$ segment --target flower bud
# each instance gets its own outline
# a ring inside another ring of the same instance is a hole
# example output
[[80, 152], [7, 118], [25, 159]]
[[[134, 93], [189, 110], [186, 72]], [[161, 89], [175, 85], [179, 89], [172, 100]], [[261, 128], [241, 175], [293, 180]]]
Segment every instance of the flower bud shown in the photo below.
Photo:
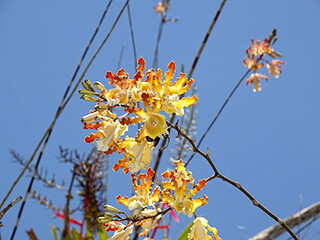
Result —
[[97, 121], [99, 118], [99, 112], [94, 112], [92, 113], [91, 113], [83, 117], [82, 116], [81, 122], [83, 123], [87, 123], [87, 124]]
[[82, 95], [82, 99], [86, 100], [84, 101], [97, 102], [97, 99], [89, 95]]
[[100, 82], [96, 81], [94, 84], [94, 85], [97, 89], [101, 91], [106, 90], [105, 86]]
[[85, 82], [81, 82], [82, 86], [87, 90], [90, 90], [88, 86]]
[[96, 105], [94, 107], [95, 110], [100, 111], [108, 110], [109, 109], [109, 105], [108, 104], [100, 103], [102, 102], [99, 103]]
[[118, 214], [120, 213], [120, 211], [114, 207], [110, 205], [105, 205], [104, 208], [106, 211]]
[[112, 217], [111, 219], [103, 217], [100, 217], [96, 220], [100, 223], [108, 223], [112, 221]]
[[95, 91], [95, 90], [91, 82], [87, 79], [83, 82], [82, 83], [82, 84], [86, 89], [91, 91]]
[[89, 90], [85, 89], [84, 89], [80, 89], [78, 92], [82, 95], [93, 95], [96, 93]]
[[104, 218], [111, 218], [111, 220], [114, 216], [114, 215], [108, 212], [105, 212], [104, 214]]

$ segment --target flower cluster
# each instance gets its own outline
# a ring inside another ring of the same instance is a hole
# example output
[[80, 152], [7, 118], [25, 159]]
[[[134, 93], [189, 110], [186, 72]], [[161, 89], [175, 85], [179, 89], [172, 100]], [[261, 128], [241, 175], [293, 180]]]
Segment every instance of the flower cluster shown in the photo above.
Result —
[[[256, 73], [265, 65], [262, 61], [267, 62], [267, 67], [268, 71], [273, 77], [278, 78], [281, 71], [282, 64], [286, 63], [274, 58], [281, 57], [281, 54], [275, 51], [271, 48], [269, 39], [265, 39], [263, 42], [257, 41], [252, 40], [252, 43], [246, 51], [247, 58], [243, 60], [244, 65], [249, 69], [253, 71], [253, 72], [250, 76], [246, 81], [246, 85], [249, 85], [249, 82], [253, 84], [253, 92], [261, 91], [261, 84], [260, 82], [262, 78], [268, 81], [268, 77], [260, 73]], [[264, 56], [269, 56], [273, 59], [270, 61], [264, 59]]]
[[[114, 165], [113, 170], [115, 171], [121, 168], [127, 173], [129, 171], [133, 173], [137, 172], [141, 169], [147, 169], [150, 163], [154, 146], [155, 139], [163, 137], [167, 132], [166, 118], [163, 112], [170, 115], [175, 114], [181, 117], [184, 113], [184, 108], [194, 104], [197, 100], [197, 96], [187, 97], [182, 97], [191, 86], [194, 80], [188, 80], [185, 73], [180, 73], [180, 76], [173, 83], [172, 81], [175, 70], [175, 63], [172, 61], [168, 66], [169, 70], [164, 75], [164, 80], [160, 68], [156, 71], [153, 69], [147, 70], [144, 74], [145, 66], [145, 62], [143, 58], [139, 58], [138, 63], [137, 71], [132, 80], [123, 69], [119, 70], [116, 74], [108, 71], [105, 76], [109, 80], [109, 84], [113, 85], [113, 89], [107, 89], [101, 82], [95, 82], [93, 86], [89, 80], [85, 80], [82, 84], [85, 89], [78, 90], [84, 100], [96, 102], [95, 109], [81, 119], [85, 129], [95, 129], [97, 133], [92, 133], [85, 138], [85, 142], [91, 142], [96, 141], [98, 146], [98, 150], [108, 154], [116, 152], [125, 154], [123, 158]], [[121, 138], [128, 129], [130, 125], [134, 125], [138, 123], [142, 125], [135, 138], [126, 136]], [[115, 113], [118, 108], [122, 108], [125, 113], [119, 116]]]
[[[161, 69], [150, 69], [145, 72], [145, 61], [141, 57], [138, 61], [137, 72], [131, 80], [122, 68], [116, 74], [108, 71], [105, 76], [113, 87], [109, 90], [100, 82], [91, 83], [88, 79], [81, 83], [84, 88], [79, 91], [85, 101], [96, 102], [95, 109], [81, 119], [85, 129], [96, 130], [84, 139], [88, 143], [96, 141], [99, 151], [107, 154], [118, 153], [124, 155], [113, 167], [114, 172], [122, 168], [125, 173], [131, 172], [132, 183], [135, 194], [130, 197], [118, 195], [116, 198], [118, 202], [128, 208], [131, 214], [127, 214], [110, 205], [106, 205], [104, 216], [98, 217], [98, 222], [103, 224], [107, 232], [113, 232], [112, 240], [129, 240], [135, 226], [139, 226], [143, 231], [139, 234], [146, 240], [152, 240], [157, 229], [170, 227], [166, 225], [160, 225], [161, 218], [168, 212], [177, 220], [174, 210], [189, 217], [193, 216], [195, 209], [206, 204], [208, 199], [206, 195], [202, 197], [193, 197], [205, 187], [206, 183], [204, 179], [195, 184], [191, 171], [186, 170], [182, 160], [174, 161], [175, 169], [166, 171], [162, 174], [163, 182], [153, 188], [153, 180], [155, 173], [149, 166], [151, 161], [156, 142], [168, 134], [168, 127], [166, 119], [166, 115], [184, 116], [184, 108], [196, 103], [198, 99], [195, 95], [188, 97], [184, 97], [194, 80], [186, 78], [186, 74], [181, 72], [174, 82], [175, 62], [169, 63], [168, 70], [163, 75]], [[195, 218], [188, 239], [212, 239], [208, 232], [212, 232], [214, 239], [219, 240], [216, 229], [209, 226], [207, 220], [203, 218]], [[129, 137], [126, 133], [131, 126], [138, 124], [139, 128], [135, 137]], [[148, 169], [146, 173], [135, 174], [139, 171]]]
[[[149, 168], [146, 174], [139, 174], [138, 178], [133, 174], [131, 175], [133, 187], [136, 194], [131, 197], [123, 197], [120, 195], [116, 197], [119, 204], [122, 204], [130, 210], [132, 214], [129, 216], [113, 207], [109, 206], [104, 207], [107, 211], [104, 216], [99, 218], [98, 221], [104, 224], [107, 231], [113, 231], [114, 235], [109, 239], [128, 239], [134, 225], [141, 226], [143, 230], [140, 236], [149, 237], [151, 230], [159, 226], [159, 219], [166, 213], [173, 208], [178, 212], [192, 217], [193, 213], [197, 207], [207, 204], [207, 197], [190, 199], [205, 186], [205, 180], [200, 180], [198, 184], [193, 184], [194, 180], [190, 171], [186, 171], [182, 160], [173, 162], [176, 166], [175, 170], [163, 172], [162, 177], [170, 181], [162, 182], [163, 190], [158, 185], [152, 191], [154, 172]], [[206, 219], [202, 218], [197, 218], [194, 222], [193, 226], [189, 235], [189, 239], [210, 239], [207, 229], [212, 232], [215, 239], [219, 240], [216, 229], [209, 226]], [[192, 189], [188, 190], [187, 182], [192, 185]], [[122, 224], [121, 221], [127, 221], [127, 225]], [[124, 219], [118, 214], [125, 214]], [[139, 177], [140, 185], [137, 182]]]
[[[184, 165], [181, 160], [179, 161], [175, 161], [176, 166], [175, 170], [167, 171], [162, 174], [163, 179], [171, 179], [163, 184], [164, 191], [162, 192], [163, 202], [167, 203], [175, 209], [179, 213], [183, 213], [184, 215], [188, 215], [188, 217], [192, 217], [193, 213], [196, 208], [201, 206], [207, 204], [207, 199], [208, 199], [206, 195], [202, 198], [199, 197], [194, 200], [190, 199], [204, 187], [206, 183], [206, 179], [200, 180], [198, 184], [194, 184], [194, 179], [193, 179], [191, 171], [186, 172]], [[194, 188], [188, 191], [187, 183], [191, 183]], [[174, 194], [171, 193], [174, 192]]]

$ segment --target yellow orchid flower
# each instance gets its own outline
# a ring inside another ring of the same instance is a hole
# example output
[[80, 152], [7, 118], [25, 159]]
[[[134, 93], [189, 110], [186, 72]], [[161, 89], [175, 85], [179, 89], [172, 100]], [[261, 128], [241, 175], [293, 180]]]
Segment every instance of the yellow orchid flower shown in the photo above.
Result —
[[102, 135], [99, 141], [97, 141], [98, 150], [101, 151], [108, 151], [112, 143], [117, 144], [117, 143], [119, 139], [124, 133], [126, 130], [127, 132], [128, 127], [127, 125], [123, 125], [118, 121], [114, 121], [116, 122], [111, 122], [107, 123], [103, 126], [97, 129]]
[[127, 145], [127, 146], [123, 148], [125, 149], [127, 153], [129, 153], [132, 158], [132, 159], [127, 165], [128, 170], [133, 173], [137, 172], [142, 169], [146, 169], [149, 166], [152, 159], [152, 151], [154, 147], [153, 144], [148, 142], [144, 139], [138, 142], [139, 141], [133, 140], [131, 139], [130, 143], [126, 142], [122, 143]]
[[212, 239], [212, 237], [208, 235], [208, 231], [211, 231], [213, 236], [215, 240], [220, 240], [222, 239], [218, 237], [216, 228], [210, 227], [210, 225], [208, 225], [208, 220], [202, 217], [198, 217], [193, 221], [193, 225], [189, 234], [188, 235], [188, 239], [191, 240], [208, 240]]
[[129, 225], [131, 226], [126, 226], [121, 229], [118, 229], [110, 239], [111, 240], [129, 240], [130, 238], [130, 236], [128, 236], [132, 233], [133, 227], [133, 225]]
[[131, 175], [133, 187], [135, 189], [136, 195], [135, 195], [130, 198], [126, 197], [122, 197], [119, 194], [116, 198], [118, 201], [118, 203], [122, 204], [126, 207], [129, 207], [130, 211], [141, 207], [152, 206], [155, 202], [159, 201], [160, 195], [161, 190], [157, 186], [151, 194], [152, 183], [153, 184], [152, 180], [154, 173], [151, 169], [150, 167], [147, 172], [147, 174], [139, 174], [138, 178], [139, 178], [141, 183], [142, 184], [138, 185], [137, 180], [138, 180], [134, 173]]
[[136, 111], [136, 114], [144, 120], [144, 124], [143, 129], [139, 138], [140, 139], [143, 137], [148, 136], [154, 139], [154, 138], [159, 137], [163, 134], [167, 132], [167, 130], [166, 119], [164, 115], [157, 113], [153, 113], [149, 111], [145, 112], [141, 109], [138, 111]]
[[[190, 198], [201, 190], [205, 185], [206, 179], [200, 180], [198, 184], [194, 184], [193, 185], [194, 180], [190, 171], [186, 172], [184, 165], [181, 160], [179, 161], [174, 161], [174, 164], [176, 164], [176, 167], [174, 171], [167, 171], [162, 174], [163, 179], [169, 179], [171, 181], [163, 182], [162, 201], [169, 204], [171, 206], [179, 213], [183, 213], [184, 215], [188, 215], [188, 217], [192, 217], [193, 213], [196, 208], [208, 203], [207, 202], [208, 197], [205, 194], [203, 198], [198, 197], [194, 201]], [[194, 188], [188, 191], [187, 183], [192, 183]], [[174, 192], [172, 196], [172, 191]]]

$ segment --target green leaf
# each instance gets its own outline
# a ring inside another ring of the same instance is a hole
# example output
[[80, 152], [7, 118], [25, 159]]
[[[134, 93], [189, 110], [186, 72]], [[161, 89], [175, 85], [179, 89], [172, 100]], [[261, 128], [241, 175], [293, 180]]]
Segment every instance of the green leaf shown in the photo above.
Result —
[[97, 224], [97, 230], [99, 238], [99, 240], [104, 240], [108, 239], [108, 236], [105, 229], [104, 228], [102, 224], [98, 223]]
[[191, 229], [191, 228], [193, 225], [193, 220], [185, 229], [181, 234], [177, 240], [188, 240], [188, 234], [190, 233]]
[[86, 229], [86, 239], [88, 240], [92, 240], [94, 239], [92, 226], [91, 223], [91, 213], [87, 208], [85, 213]]
[[52, 224], [51, 226], [51, 231], [54, 237], [54, 240], [58, 240], [58, 236], [55, 228]]
[[72, 232], [73, 238], [75, 240], [81, 240], [81, 237], [79, 232], [75, 229], [74, 229], [70, 232]]

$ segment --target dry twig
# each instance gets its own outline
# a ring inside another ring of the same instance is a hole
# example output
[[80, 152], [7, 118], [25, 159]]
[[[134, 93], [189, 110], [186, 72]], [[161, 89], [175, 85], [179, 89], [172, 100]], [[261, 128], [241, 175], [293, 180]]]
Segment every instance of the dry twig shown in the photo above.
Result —
[[228, 183], [232, 185], [238, 189], [249, 198], [252, 202], [254, 206], [256, 206], [277, 222], [291, 235], [293, 239], [298, 240], [298, 238], [286, 223], [270, 211], [260, 203], [244, 188], [242, 186], [239, 182], [234, 181], [221, 174], [216, 167], [210, 157], [209, 150], [207, 150], [207, 153], [202, 152], [195, 144], [195, 140], [193, 140], [182, 131], [177, 124], [173, 125], [173, 124], [167, 121], [167, 125], [172, 128], [176, 130], [178, 134], [178, 136], [181, 136], [187, 139], [187, 141], [191, 144], [192, 148], [189, 149], [193, 151], [194, 152], [199, 154], [204, 158], [205, 158], [213, 170], [214, 171], [214, 175], [213, 175], [207, 179], [207, 182], [215, 178], [219, 178]]
[[[0, 221], [4, 215], [11, 207], [14, 207], [12, 206], [19, 202], [22, 198], [20, 195], [19, 197], [15, 199], [4, 208], [0, 211]], [[0, 222], [0, 227], [2, 227], [3, 226], [1, 220]]]

